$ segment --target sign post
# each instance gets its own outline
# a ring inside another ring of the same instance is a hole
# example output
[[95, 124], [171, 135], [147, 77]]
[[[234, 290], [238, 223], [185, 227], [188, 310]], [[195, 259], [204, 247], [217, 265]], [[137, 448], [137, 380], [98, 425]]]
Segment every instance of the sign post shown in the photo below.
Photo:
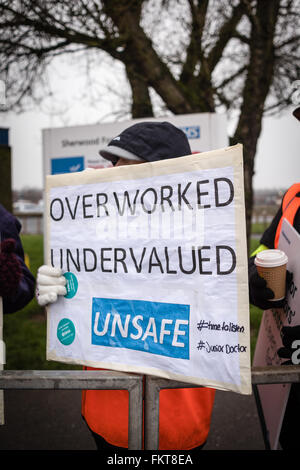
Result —
[[122, 371], [146, 374], [246, 394], [251, 393], [250, 349], [246, 235], [244, 207], [242, 145], [237, 145], [223, 149], [150, 163], [48, 176], [46, 181], [47, 263], [62, 269], [67, 281], [67, 294], [48, 308], [47, 359], [52, 360]]

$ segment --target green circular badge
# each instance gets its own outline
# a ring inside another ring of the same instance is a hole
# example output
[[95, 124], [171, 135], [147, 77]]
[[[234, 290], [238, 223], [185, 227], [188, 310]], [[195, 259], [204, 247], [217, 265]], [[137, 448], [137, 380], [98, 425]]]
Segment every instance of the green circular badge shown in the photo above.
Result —
[[67, 293], [64, 297], [69, 299], [74, 297], [76, 294], [78, 287], [78, 282], [76, 277], [73, 273], [69, 272], [65, 272], [67, 273], [64, 273], [64, 276], [67, 280], [66, 287]]
[[74, 341], [75, 337], [75, 327], [72, 321], [66, 318], [63, 318], [59, 323], [57, 329], [57, 336], [60, 342], [64, 345], [69, 345]]

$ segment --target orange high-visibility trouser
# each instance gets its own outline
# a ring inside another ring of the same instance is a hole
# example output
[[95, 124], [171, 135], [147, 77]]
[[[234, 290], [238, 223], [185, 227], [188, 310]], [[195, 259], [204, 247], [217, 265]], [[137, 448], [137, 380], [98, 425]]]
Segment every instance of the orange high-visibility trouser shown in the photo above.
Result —
[[[209, 431], [215, 393], [213, 388], [197, 388], [167, 389], [160, 391], [159, 422], [159, 449], [166, 450], [188, 450], [201, 445], [206, 441]], [[128, 390], [87, 390], [82, 392], [82, 414], [90, 429], [101, 436], [109, 443], [116, 446], [128, 448]], [[86, 369], [93, 370], [91, 367]]]

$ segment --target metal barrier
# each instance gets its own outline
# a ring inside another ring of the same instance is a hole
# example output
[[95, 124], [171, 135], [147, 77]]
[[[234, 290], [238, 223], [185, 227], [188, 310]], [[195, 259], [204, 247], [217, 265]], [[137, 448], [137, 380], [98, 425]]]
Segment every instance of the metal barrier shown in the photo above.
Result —
[[194, 385], [176, 381], [171, 381], [167, 379], [164, 379], [151, 376], [146, 376], [145, 401], [145, 449], [155, 450], [159, 448], [159, 393], [161, 389], [182, 388], [203, 388]]
[[[163, 389], [172, 388], [200, 388], [193, 385], [180, 382], [171, 381], [164, 379], [153, 377], [147, 377], [146, 380], [145, 403], [145, 448], [153, 450], [158, 449], [159, 441], [159, 391]], [[261, 421], [262, 428], [264, 423], [262, 419], [259, 398], [257, 394], [257, 385], [270, 384], [279, 384], [300, 382], [300, 366], [278, 366], [252, 368], [252, 383], [260, 420]], [[266, 439], [266, 434], [263, 428], [263, 435], [266, 448], [268, 448], [268, 443]]]
[[[106, 371], [54, 371], [0, 371], [0, 389], [6, 390], [11, 389], [34, 389], [73, 390], [104, 389], [108, 390], [119, 389], [129, 390], [129, 440], [128, 449], [133, 450], [139, 450], [143, 448], [143, 375]], [[145, 416], [144, 420], [145, 442], [144, 449], [149, 450], [157, 450], [159, 446], [159, 391], [163, 389], [180, 388], [201, 388], [194, 385], [146, 375], [145, 386]], [[300, 382], [300, 366], [272, 366], [270, 367], [252, 368], [252, 383], [256, 396], [256, 389], [257, 385], [293, 383]]]
[[128, 390], [129, 394], [129, 412], [128, 435], [128, 448], [132, 450], [137, 450], [142, 449], [143, 415], [143, 376], [119, 372], [105, 371], [87, 371], [83, 370], [75, 371], [27, 371], [0, 371], [0, 389], [24, 389], [77, 390], [105, 389], [106, 390], [121, 389]]

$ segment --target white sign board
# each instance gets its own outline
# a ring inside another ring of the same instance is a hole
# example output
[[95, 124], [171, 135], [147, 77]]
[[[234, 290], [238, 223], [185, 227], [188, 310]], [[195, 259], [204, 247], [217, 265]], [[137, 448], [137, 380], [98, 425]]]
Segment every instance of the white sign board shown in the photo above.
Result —
[[61, 175], [48, 176], [46, 182], [47, 249], [48, 263], [61, 268], [68, 280], [67, 295], [48, 308], [47, 359], [109, 369], [147, 374], [247, 394], [251, 393], [247, 256], [244, 206], [242, 145], [163, 161]]
[[189, 141], [192, 152], [204, 152], [228, 146], [227, 124], [225, 115], [213, 113], [200, 113], [196, 114], [169, 116], [167, 119], [163, 118], [136, 119], [128, 121], [113, 123], [100, 123], [92, 125], [84, 125], [78, 126], [47, 129], [43, 130], [43, 147], [44, 175], [58, 174], [81, 171], [87, 168], [106, 168], [112, 164], [99, 155], [99, 150], [103, 148], [116, 136], [126, 128], [138, 122], [145, 121], [162, 121], [166, 120], [184, 131]]
[[[282, 326], [293, 326], [300, 323], [300, 236], [285, 218], [283, 221], [278, 247], [288, 255], [288, 262], [287, 269], [293, 273], [293, 281], [287, 293], [284, 309], [274, 309], [264, 311], [259, 331], [253, 362], [253, 367], [259, 367], [275, 365], [280, 365], [282, 361], [277, 354], [278, 349], [283, 346], [280, 334]], [[276, 450], [278, 446], [280, 433], [290, 389], [290, 384], [273, 384], [271, 385], [258, 385], [258, 391], [268, 435], [268, 439], [271, 449]]]

